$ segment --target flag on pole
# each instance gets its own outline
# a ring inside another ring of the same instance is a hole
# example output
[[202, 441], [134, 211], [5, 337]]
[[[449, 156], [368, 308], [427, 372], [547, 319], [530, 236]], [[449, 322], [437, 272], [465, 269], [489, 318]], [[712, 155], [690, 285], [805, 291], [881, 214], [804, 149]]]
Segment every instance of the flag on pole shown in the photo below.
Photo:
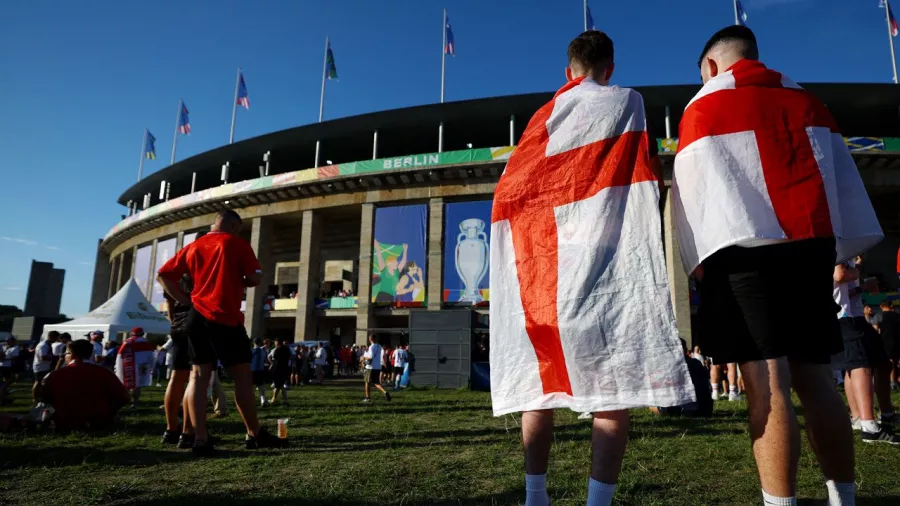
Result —
[[336, 68], [335, 61], [331, 47], [329, 42], [327, 47], [326, 54], [326, 75], [327, 79], [338, 79], [338, 74]]
[[152, 160], [156, 159], [155, 146], [155, 142], [156, 138], [148, 131], [146, 131], [146, 137], [144, 145], [144, 156], [148, 159]]
[[244, 78], [242, 73], [240, 73], [238, 89], [237, 98], [237, 104], [249, 110], [250, 106], [249, 98], [247, 89]]
[[596, 31], [597, 29], [594, 23], [594, 22], [589, 5], [586, 8], [586, 12], [587, 26], [589, 30], [593, 30]]
[[179, 132], [186, 135], [191, 132], [191, 128], [189, 118], [189, 112], [184, 103], [182, 103], [182, 107], [179, 116], [178, 124], [177, 128]]
[[736, 8], [738, 21], [737, 25], [745, 26], [747, 21], [748, 17], [740, 1], [741, 0], [736, 0]]
[[893, 14], [889, 4], [888, 0], [879, 0], [879, 8], [887, 8], [891, 31], [892, 36], [897, 37], [900, 33], [900, 28]]
[[448, 54], [455, 57], [455, 46], [453, 34], [451, 26], [449, 22], [449, 18], [447, 18], [445, 29], [446, 43], [445, 50], [445, 54]]

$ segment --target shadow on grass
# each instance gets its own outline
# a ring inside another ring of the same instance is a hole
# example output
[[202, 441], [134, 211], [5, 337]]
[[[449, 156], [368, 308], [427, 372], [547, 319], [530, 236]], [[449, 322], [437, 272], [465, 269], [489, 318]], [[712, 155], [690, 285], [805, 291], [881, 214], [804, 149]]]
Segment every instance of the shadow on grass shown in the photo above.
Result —
[[[0, 469], [18, 469], [23, 468], [73, 466], [85, 464], [97, 464], [130, 467], [146, 467], [166, 463], [178, 463], [197, 459], [188, 450], [157, 450], [135, 449], [122, 450], [118, 449], [52, 447], [39, 448], [27, 447], [6, 447], [0, 459]], [[210, 459], [219, 460], [264, 455], [281, 455], [277, 452], [234, 451], [217, 448], [217, 454]]]
[[288, 499], [262, 498], [258, 497], [242, 498], [231, 497], [226, 495], [204, 494], [193, 495], [189, 494], [169, 496], [165, 498], [132, 501], [127, 504], [138, 506], [170, 506], [186, 504], [193, 506], [221, 506], [225, 505], [244, 506], [263, 504], [270, 506], [317, 506], [321, 505], [338, 506], [384, 506], [401, 504], [405, 506], [458, 506], [462, 505], [471, 506], [519, 504], [524, 503], [524, 490], [512, 490], [496, 494], [487, 494], [482, 496], [441, 500], [406, 500], [400, 499], [388, 502], [323, 498], [306, 498], [300, 497]]

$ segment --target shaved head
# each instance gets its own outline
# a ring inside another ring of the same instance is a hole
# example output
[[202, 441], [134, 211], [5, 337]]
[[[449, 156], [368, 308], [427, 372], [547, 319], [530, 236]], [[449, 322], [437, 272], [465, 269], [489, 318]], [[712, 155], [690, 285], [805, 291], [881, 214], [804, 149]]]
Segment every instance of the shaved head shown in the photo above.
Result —
[[701, 77], [704, 84], [709, 80], [726, 70], [739, 61], [744, 60], [759, 60], [759, 52], [756, 38], [752, 30], [744, 26], [733, 25], [718, 31], [711, 37], [704, 47], [698, 62], [701, 72]]
[[601, 84], [608, 84], [614, 69], [614, 44], [610, 37], [604, 32], [595, 30], [590, 30], [581, 34], [570, 42], [567, 53], [568, 58], [567, 77], [570, 80], [580, 77], [589, 77]]

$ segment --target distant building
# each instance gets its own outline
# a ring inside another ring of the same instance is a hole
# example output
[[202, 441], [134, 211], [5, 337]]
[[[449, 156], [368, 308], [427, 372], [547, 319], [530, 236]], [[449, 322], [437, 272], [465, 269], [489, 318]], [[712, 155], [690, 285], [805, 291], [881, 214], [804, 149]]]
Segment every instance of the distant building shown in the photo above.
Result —
[[54, 268], [53, 263], [34, 261], [33, 259], [26, 297], [24, 312], [24, 316], [43, 318], [54, 318], [59, 316], [65, 274], [65, 270]]

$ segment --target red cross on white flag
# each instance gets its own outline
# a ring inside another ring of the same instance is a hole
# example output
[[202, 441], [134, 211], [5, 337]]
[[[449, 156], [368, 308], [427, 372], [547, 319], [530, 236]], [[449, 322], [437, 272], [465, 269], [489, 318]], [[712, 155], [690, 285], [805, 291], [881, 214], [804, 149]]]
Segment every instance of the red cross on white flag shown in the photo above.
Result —
[[491, 268], [491, 383], [494, 414], [499, 415], [516, 411], [565, 407], [583, 413], [652, 405], [668, 406], [693, 400], [693, 392], [679, 344], [670, 305], [660, 231], [658, 176], [651, 167], [642, 97], [635, 91], [578, 79], [568, 84], [531, 119], [495, 190], [492, 221]]

